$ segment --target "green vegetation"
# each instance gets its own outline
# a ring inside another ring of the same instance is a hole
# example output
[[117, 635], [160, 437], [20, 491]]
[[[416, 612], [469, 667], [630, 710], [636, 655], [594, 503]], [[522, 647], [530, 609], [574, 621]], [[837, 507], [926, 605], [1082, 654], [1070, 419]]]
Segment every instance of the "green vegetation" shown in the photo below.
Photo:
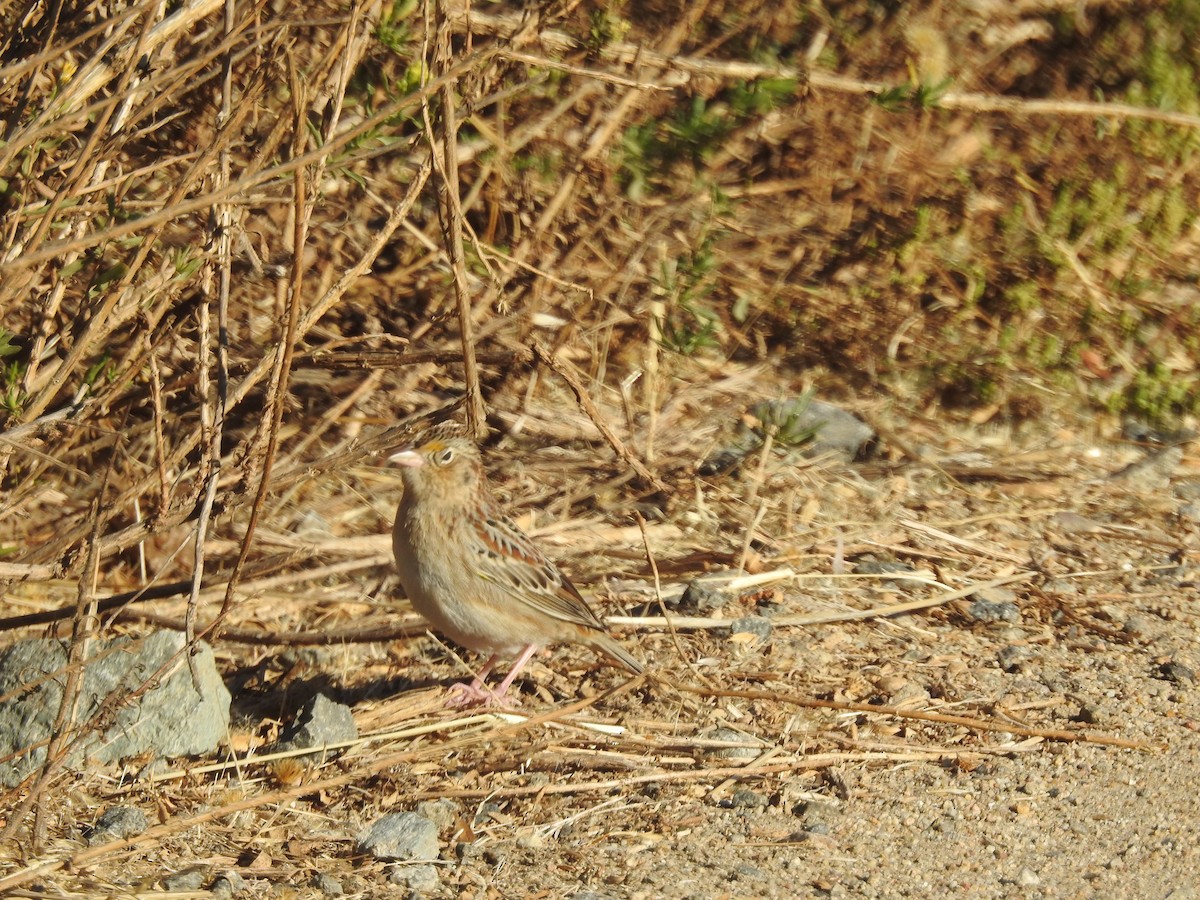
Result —
[[651, 119], [627, 129], [621, 144], [621, 172], [627, 192], [635, 200], [645, 196], [656, 181], [666, 177], [675, 163], [688, 160], [694, 169], [701, 167], [708, 156], [720, 147], [735, 130], [786, 102], [796, 91], [796, 80], [787, 78], [767, 78], [749, 82], [741, 81], [711, 100], [695, 94], [664, 117]]

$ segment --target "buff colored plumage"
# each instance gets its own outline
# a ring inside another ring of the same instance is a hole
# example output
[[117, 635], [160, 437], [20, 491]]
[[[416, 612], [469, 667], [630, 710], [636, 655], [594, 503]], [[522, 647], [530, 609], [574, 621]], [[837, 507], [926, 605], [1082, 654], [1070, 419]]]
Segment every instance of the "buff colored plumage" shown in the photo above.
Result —
[[[571, 582], [500, 509], [489, 490], [478, 449], [458, 425], [444, 424], [428, 429], [413, 445], [389, 458], [400, 467], [405, 490], [398, 508], [393, 533], [393, 548], [400, 579], [414, 608], [438, 631], [466, 648], [490, 655], [482, 670], [470, 685], [458, 685], [457, 704], [500, 703], [515, 678], [539, 647], [563, 641], [583, 643], [610, 657], [635, 674], [644, 667], [614, 640]], [[499, 658], [516, 654], [516, 663], [493, 692], [483, 682]]]

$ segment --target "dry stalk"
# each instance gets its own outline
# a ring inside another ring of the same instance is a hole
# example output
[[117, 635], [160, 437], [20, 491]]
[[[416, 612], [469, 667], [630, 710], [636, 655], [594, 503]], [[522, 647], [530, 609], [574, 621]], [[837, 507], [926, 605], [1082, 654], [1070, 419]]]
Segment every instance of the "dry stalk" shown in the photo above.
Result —
[[641, 479], [659, 492], [670, 493], [670, 487], [650, 471], [629, 449], [609, 425], [596, 406], [582, 383], [565, 363], [561, 362], [539, 342], [535, 340], [529, 344], [535, 358], [548, 366], [566, 382], [574, 394], [581, 409], [585, 412], [613, 450], [632, 467]]
[[[636, 80], [638, 90], [674, 88], [689, 83], [694, 76], [749, 81], [766, 78], [793, 78], [814, 88], [862, 96], [878, 95], [891, 88], [892, 84], [850, 78], [816, 70], [729, 60], [716, 60], [679, 56], [669, 46], [653, 49], [621, 41], [612, 41], [599, 50], [600, 59], [626, 66], [642, 66], [657, 69], [663, 74], [655, 81]], [[948, 92], [938, 97], [940, 107], [985, 112], [999, 112], [1017, 116], [1071, 116], [1157, 121], [1200, 130], [1200, 116], [1127, 104], [1053, 100], [1033, 100], [965, 92]], [[514, 36], [523, 23], [519, 16], [486, 14], [472, 8], [469, 16], [461, 15], [452, 22], [460, 32], [495, 35], [506, 38]], [[538, 29], [536, 36], [538, 43], [560, 53], [574, 53], [583, 49], [572, 35], [550, 29]]]
[[810, 699], [777, 692], [727, 689], [712, 691], [679, 683], [678, 688], [683, 691], [716, 698], [724, 697], [775, 702], [806, 708], [827, 709], [850, 712], [888, 715], [893, 717], [960, 726], [971, 730], [1012, 733], [1062, 742], [1081, 742], [1147, 751], [1167, 749], [1143, 742], [1104, 735], [1023, 726], [1014, 722], [995, 722], [977, 718], [861, 703]]

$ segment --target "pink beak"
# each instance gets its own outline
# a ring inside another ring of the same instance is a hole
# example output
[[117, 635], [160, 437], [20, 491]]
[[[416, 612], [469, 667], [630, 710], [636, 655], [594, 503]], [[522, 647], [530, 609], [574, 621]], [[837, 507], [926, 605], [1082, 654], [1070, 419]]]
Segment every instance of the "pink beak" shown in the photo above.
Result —
[[389, 457], [387, 462], [404, 467], [419, 467], [424, 464], [424, 460], [414, 449], [405, 449]]

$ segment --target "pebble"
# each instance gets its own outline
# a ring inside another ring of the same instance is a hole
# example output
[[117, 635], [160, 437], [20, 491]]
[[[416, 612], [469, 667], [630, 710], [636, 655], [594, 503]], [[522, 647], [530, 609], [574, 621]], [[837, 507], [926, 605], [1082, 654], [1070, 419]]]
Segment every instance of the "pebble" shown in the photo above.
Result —
[[234, 870], [226, 870], [216, 878], [210, 887], [211, 895], [218, 900], [227, 900], [246, 890], [246, 880]]
[[290, 728], [285, 731], [276, 747], [279, 751], [312, 748], [319, 750], [327, 746], [356, 739], [358, 734], [352, 711], [348, 706], [335, 702], [322, 694], [318, 694], [298, 712]]
[[680, 611], [689, 614], [708, 614], [723, 607], [730, 599], [729, 595], [718, 586], [701, 578], [692, 580], [687, 586], [681, 598], [679, 605]]
[[451, 829], [458, 823], [461, 812], [459, 805], [454, 801], [448, 798], [440, 798], [432, 800], [428, 800], [417, 803], [415, 813], [431, 821], [442, 831]]
[[[702, 749], [705, 753], [714, 757], [725, 759], [748, 759], [757, 758], [762, 751], [754, 747], [740, 746], [721, 747], [708, 745]], [[707, 741], [727, 742], [731, 744], [745, 744], [747, 740], [746, 736], [732, 729], [718, 727], [702, 731], [699, 736]]]
[[725, 800], [721, 801], [720, 805], [725, 808], [754, 809], [762, 809], [770, 805], [767, 797], [754, 791], [745, 788], [735, 791], [731, 797]]
[[146, 830], [148, 822], [145, 815], [141, 810], [134, 807], [116, 806], [108, 809], [98, 818], [88, 839], [89, 846], [126, 838], [141, 833]]
[[1018, 874], [1016, 882], [1019, 886], [1026, 887], [1033, 887], [1038, 886], [1041, 882], [1040, 876], [1031, 869], [1027, 867], [1023, 867]]
[[357, 836], [356, 843], [359, 851], [381, 860], [437, 860], [439, 852], [438, 831], [436, 824], [428, 819], [414, 813], [404, 812], [386, 815], [374, 822]]
[[976, 598], [969, 606], [967, 612], [970, 618], [977, 622], [986, 623], [1002, 622], [1011, 623], [1018, 623], [1021, 617], [1019, 609], [1015, 603], [996, 603]]
[[394, 885], [407, 888], [412, 892], [433, 891], [439, 886], [439, 879], [436, 867], [431, 864], [423, 864], [419, 865], [396, 865], [392, 866], [387, 880]]
[[1192, 683], [1196, 682], [1196, 674], [1192, 669], [1173, 660], [1169, 660], [1160, 664], [1158, 668], [1158, 676], [1164, 679], [1177, 684]]
[[205, 877], [205, 867], [196, 866], [166, 877], [162, 881], [163, 888], [169, 892], [178, 892], [199, 891], [204, 883]]
[[313, 879], [313, 886], [320, 890], [325, 896], [341, 896], [344, 892], [342, 881], [333, 876], [319, 872]]
[[1024, 662], [1031, 657], [1032, 653], [1028, 647], [1015, 645], [1010, 645], [1001, 649], [997, 655], [998, 662], [1003, 670], [1010, 673], [1019, 672]]
[[737, 618], [729, 625], [729, 635], [749, 634], [757, 637], [760, 642], [766, 642], [771, 635], [772, 627], [770, 620], [764, 617], [751, 615]]

